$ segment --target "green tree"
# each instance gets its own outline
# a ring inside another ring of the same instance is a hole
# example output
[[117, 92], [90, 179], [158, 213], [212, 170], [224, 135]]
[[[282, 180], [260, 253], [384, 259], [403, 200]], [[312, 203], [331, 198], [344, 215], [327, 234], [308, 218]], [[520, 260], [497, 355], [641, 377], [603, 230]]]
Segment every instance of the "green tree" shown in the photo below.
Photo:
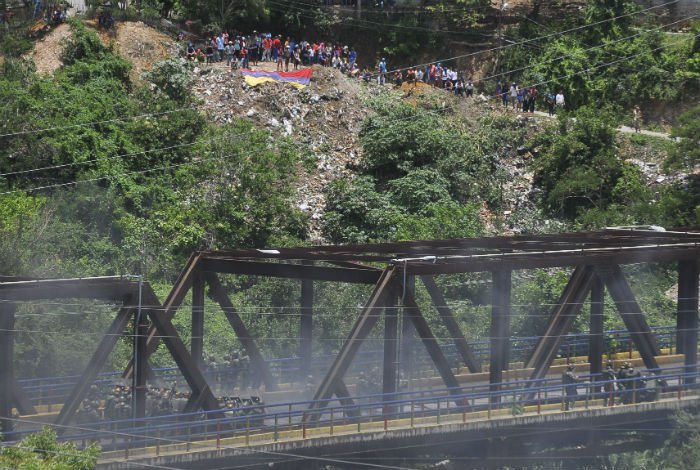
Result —
[[94, 444], [82, 450], [78, 450], [72, 442], [58, 443], [56, 433], [48, 428], [44, 428], [41, 432], [27, 436], [21, 442], [14, 446], [0, 448], [0, 467], [22, 470], [92, 470], [96, 466], [99, 449]]
[[535, 183], [543, 192], [543, 203], [550, 213], [574, 220], [584, 217], [591, 210], [607, 212], [615, 205], [619, 207], [649, 200], [649, 195], [638, 170], [629, 163], [621, 161], [617, 156], [614, 122], [613, 116], [595, 109], [584, 108], [575, 114], [575, 120], [566, 115], [559, 118], [558, 132], [542, 134], [542, 156], [535, 164]]
[[674, 167], [693, 168], [700, 160], [700, 106], [696, 106], [684, 113], [678, 119], [678, 124], [672, 129], [672, 137], [677, 138], [677, 143], [666, 163], [668, 167]]

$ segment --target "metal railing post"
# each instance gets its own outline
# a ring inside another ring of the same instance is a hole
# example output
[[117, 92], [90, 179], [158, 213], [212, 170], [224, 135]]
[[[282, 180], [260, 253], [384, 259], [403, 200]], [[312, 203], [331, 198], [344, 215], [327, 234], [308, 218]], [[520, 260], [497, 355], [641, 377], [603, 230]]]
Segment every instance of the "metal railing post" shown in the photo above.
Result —
[[334, 432], [334, 410], [335, 409], [331, 408], [330, 413], [330, 436], [333, 436]]
[[439, 398], [438, 397], [437, 404], [437, 424], [440, 424], [441, 420], [441, 403]]
[[274, 417], [274, 440], [275, 442], [278, 441], [278, 414], [275, 414]]
[[248, 416], [246, 419], [246, 427], [245, 442], [246, 446], [248, 446], [250, 442], [250, 419]]
[[415, 404], [413, 400], [411, 401], [410, 416], [410, 427], [413, 428], [414, 426], [414, 414]]

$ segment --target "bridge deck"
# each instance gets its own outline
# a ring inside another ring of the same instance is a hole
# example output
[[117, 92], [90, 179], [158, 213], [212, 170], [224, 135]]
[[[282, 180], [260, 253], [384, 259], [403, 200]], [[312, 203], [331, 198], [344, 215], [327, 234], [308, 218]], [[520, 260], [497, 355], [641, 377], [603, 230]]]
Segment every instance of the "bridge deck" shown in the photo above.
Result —
[[676, 392], [664, 394], [657, 402], [604, 406], [604, 399], [584, 400], [575, 410], [564, 411], [561, 403], [540, 404], [527, 406], [514, 413], [512, 409], [497, 409], [473, 412], [447, 410], [443, 413], [421, 417], [419, 412], [407, 418], [371, 420], [354, 424], [332, 423], [316, 427], [295, 426], [291, 429], [281, 425], [280, 429], [251, 432], [227, 438], [217, 437], [216, 430], [208, 430], [209, 438], [194, 442], [174, 442], [171, 438], [164, 439], [165, 443], [137, 449], [107, 452], [101, 456], [98, 467], [102, 470], [130, 469], [134, 462], [149, 465], [175, 466], [179, 468], [204, 468], [213, 461], [232, 457], [263, 453], [274, 454], [314, 449], [316, 453], [323, 453], [335, 447], [352, 446], [360, 443], [365, 447], [382, 447], [382, 442], [398, 440], [419, 440], [429, 435], [444, 434], [460, 434], [466, 438], [481, 435], [496, 428], [501, 432], [509, 428], [534, 427], [583, 419], [590, 420], [618, 417], [632, 413], [644, 414], [656, 411], [670, 412], [698, 404], [698, 391], [681, 395]]

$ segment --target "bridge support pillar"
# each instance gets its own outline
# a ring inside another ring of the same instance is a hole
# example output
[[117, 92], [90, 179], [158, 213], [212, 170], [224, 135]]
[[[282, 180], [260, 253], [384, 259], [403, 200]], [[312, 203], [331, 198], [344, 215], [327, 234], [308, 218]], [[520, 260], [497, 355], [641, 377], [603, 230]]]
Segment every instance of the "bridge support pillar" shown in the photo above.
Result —
[[[685, 358], [685, 373], [696, 373], [697, 367], [698, 333], [698, 284], [700, 280], [700, 271], [697, 260], [679, 261], [678, 266], [677, 328], [677, 353], [684, 354]], [[686, 383], [694, 383], [694, 378], [686, 378]]]
[[[592, 277], [591, 288], [590, 305], [589, 342], [589, 346], [588, 357], [590, 365], [590, 375], [602, 374], [602, 364], [605, 339], [603, 330], [604, 324], [604, 295], [605, 291], [603, 281], [596, 275]], [[596, 380], [600, 379], [599, 375]]]
[[313, 302], [314, 290], [313, 281], [309, 279], [301, 279], [301, 304], [300, 327], [299, 336], [300, 340], [298, 353], [300, 365], [300, 380], [304, 380], [311, 372], [312, 350], [313, 322]]
[[136, 309], [134, 313], [134, 322], [135, 342], [134, 347], [135, 358], [134, 362], [135, 366], [134, 375], [134, 385], [132, 393], [134, 394], [134, 405], [133, 412], [135, 418], [144, 418], [146, 415], [147, 380], [150, 369], [148, 363], [147, 343], [148, 337], [148, 329], [147, 312]]
[[[382, 387], [383, 399], [384, 402], [395, 400], [394, 394], [397, 390], [398, 369], [397, 366], [398, 341], [398, 325], [397, 304], [395, 295], [387, 295], [384, 311], [384, 319], [385, 323], [384, 334], [383, 379]], [[385, 414], [390, 415], [392, 410], [388, 409], [386, 405], [383, 408]]]
[[[401, 334], [399, 358], [405, 377], [410, 385], [414, 375], [415, 359], [414, 351], [417, 344], [415, 333], [415, 329], [412, 323], [409, 319], [404, 304], [402, 313]], [[405, 279], [405, 284], [402, 288], [402, 293], [404, 289], [407, 295], [415, 296], [415, 276], [407, 276]]]
[[12, 432], [13, 428], [12, 413], [13, 404], [14, 386], [15, 383], [13, 366], [15, 309], [15, 305], [10, 303], [0, 303], [0, 431], [4, 434]]
[[[510, 308], [512, 283], [510, 270], [492, 271], [492, 307], [490, 337], [490, 367], [489, 380], [491, 385], [490, 391], [499, 391], [503, 380], [503, 371], [508, 369], [510, 350]], [[501, 397], [496, 395], [491, 397], [491, 402], [499, 402]]]
[[204, 337], [204, 298], [205, 294], [204, 287], [204, 280], [200, 272], [195, 272], [192, 283], [192, 303], [191, 336], [191, 352], [192, 358], [195, 364], [200, 371], [204, 371], [203, 349]]

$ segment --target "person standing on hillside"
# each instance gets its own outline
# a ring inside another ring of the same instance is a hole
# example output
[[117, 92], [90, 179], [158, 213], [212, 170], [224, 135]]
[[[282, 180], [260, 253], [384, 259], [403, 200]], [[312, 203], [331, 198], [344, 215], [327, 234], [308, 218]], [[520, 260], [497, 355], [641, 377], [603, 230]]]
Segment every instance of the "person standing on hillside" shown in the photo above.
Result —
[[216, 38], [216, 45], [218, 57], [217, 56], [217, 61], [223, 61], [225, 56], [224, 51], [225, 45], [223, 35], [223, 33], [220, 33]]
[[557, 108], [563, 111], [565, 107], [565, 98], [564, 94], [562, 90], [560, 90], [555, 97], [555, 101], [556, 107]]
[[270, 61], [271, 59], [271, 55], [272, 41], [270, 37], [266, 36], [263, 40], [263, 56], [262, 60], [263, 62]]
[[385, 58], [382, 58], [378, 65], [378, 71], [379, 71], [377, 79], [378, 84], [383, 85], [384, 85], [386, 80], [387, 66]]
[[633, 115], [634, 129], [636, 133], [640, 133], [640, 128], [643, 117], [640, 107], [636, 104], [633, 109]]

